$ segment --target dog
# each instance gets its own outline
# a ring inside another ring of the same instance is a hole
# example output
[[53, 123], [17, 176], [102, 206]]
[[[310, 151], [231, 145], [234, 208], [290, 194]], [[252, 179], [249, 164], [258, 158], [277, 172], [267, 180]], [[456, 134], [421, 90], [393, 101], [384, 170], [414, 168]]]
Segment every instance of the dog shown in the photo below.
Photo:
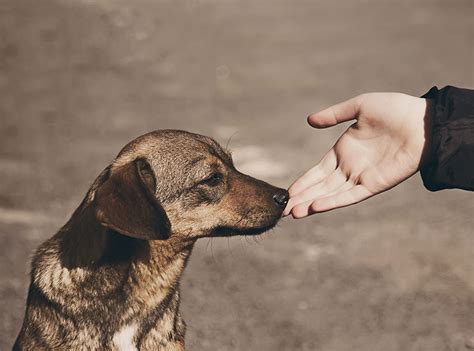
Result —
[[57, 233], [38, 248], [32, 261], [31, 280], [23, 326], [14, 345], [13, 350], [185, 350], [185, 324], [179, 313], [180, 296], [179, 281], [197, 238], [260, 234], [274, 227], [280, 218], [288, 200], [288, 192], [239, 172], [234, 166], [230, 153], [209, 137], [178, 130], [159, 130], [141, 136], [126, 145], [111, 164], [96, 178], [82, 202], [65, 225]]

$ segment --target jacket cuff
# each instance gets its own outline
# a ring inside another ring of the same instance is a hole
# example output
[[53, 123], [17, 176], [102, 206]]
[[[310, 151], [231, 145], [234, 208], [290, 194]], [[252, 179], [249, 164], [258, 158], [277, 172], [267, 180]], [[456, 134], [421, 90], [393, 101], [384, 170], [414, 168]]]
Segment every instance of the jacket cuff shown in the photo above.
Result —
[[473, 111], [473, 92], [467, 89], [456, 88], [451, 86], [447, 86], [442, 89], [434, 87], [421, 97], [431, 100], [431, 108], [427, 120], [429, 124], [430, 138], [427, 145], [426, 156], [427, 161], [420, 169], [421, 176], [425, 187], [431, 191], [452, 188], [460, 188], [472, 190], [472, 185], [466, 177], [473, 176], [465, 172], [466, 162], [466, 154], [472, 153], [465, 148], [471, 148], [473, 140], [466, 140], [466, 127], [472, 131], [474, 126], [474, 119], [469, 117], [466, 126], [466, 111]]

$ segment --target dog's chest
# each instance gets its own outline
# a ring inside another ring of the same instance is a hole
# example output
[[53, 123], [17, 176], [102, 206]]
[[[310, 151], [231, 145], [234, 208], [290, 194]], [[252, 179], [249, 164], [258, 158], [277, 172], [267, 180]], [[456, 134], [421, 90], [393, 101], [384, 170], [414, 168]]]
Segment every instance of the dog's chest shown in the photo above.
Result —
[[122, 326], [113, 334], [110, 345], [112, 350], [117, 351], [157, 350], [159, 344], [161, 349], [171, 350], [180, 349], [173, 347], [176, 339], [184, 335], [181, 318], [176, 315], [177, 311], [173, 310], [165, 312], [159, 319], [152, 321], [150, 326], [146, 324], [151, 321], [134, 321]]
[[127, 325], [122, 326], [114, 335], [112, 341], [115, 351], [129, 351], [138, 350], [134, 340], [138, 330], [138, 326], [135, 322]]

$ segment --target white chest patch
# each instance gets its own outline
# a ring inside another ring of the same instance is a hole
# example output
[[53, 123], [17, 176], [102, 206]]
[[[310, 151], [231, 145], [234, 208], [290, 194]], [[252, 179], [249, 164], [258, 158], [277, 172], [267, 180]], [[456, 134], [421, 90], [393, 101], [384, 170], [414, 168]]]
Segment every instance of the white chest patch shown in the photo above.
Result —
[[135, 335], [137, 330], [137, 324], [124, 325], [120, 330], [115, 333], [112, 340], [116, 350], [121, 351], [130, 351], [137, 350], [137, 348], [133, 341]]

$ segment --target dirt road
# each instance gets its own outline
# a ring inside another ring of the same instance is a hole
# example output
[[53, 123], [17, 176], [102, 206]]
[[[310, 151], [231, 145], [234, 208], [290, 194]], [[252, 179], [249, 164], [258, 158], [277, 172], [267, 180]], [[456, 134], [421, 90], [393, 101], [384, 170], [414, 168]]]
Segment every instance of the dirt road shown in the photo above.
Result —
[[[275, 0], [245, 1], [57, 0], [0, 0], [0, 350], [11, 347], [23, 317], [31, 252], [39, 242], [55, 233], [79, 203], [91, 182], [127, 141], [147, 131], [162, 128], [181, 128], [209, 135], [233, 149], [238, 168], [285, 188], [324, 154], [345, 127], [324, 131], [311, 130], [304, 121], [307, 114], [341, 100], [366, 91], [400, 91], [420, 96], [433, 85], [474, 86], [474, 3], [470, 0], [402, 0], [291, 1]], [[188, 325], [187, 342], [189, 350], [223, 350], [422, 351], [467, 350], [474, 333], [474, 195], [457, 190], [428, 193], [417, 175], [398, 188], [360, 205], [298, 221], [284, 219], [278, 228], [258, 239], [243, 238], [204, 240], [197, 245], [182, 281], [183, 313]]]

